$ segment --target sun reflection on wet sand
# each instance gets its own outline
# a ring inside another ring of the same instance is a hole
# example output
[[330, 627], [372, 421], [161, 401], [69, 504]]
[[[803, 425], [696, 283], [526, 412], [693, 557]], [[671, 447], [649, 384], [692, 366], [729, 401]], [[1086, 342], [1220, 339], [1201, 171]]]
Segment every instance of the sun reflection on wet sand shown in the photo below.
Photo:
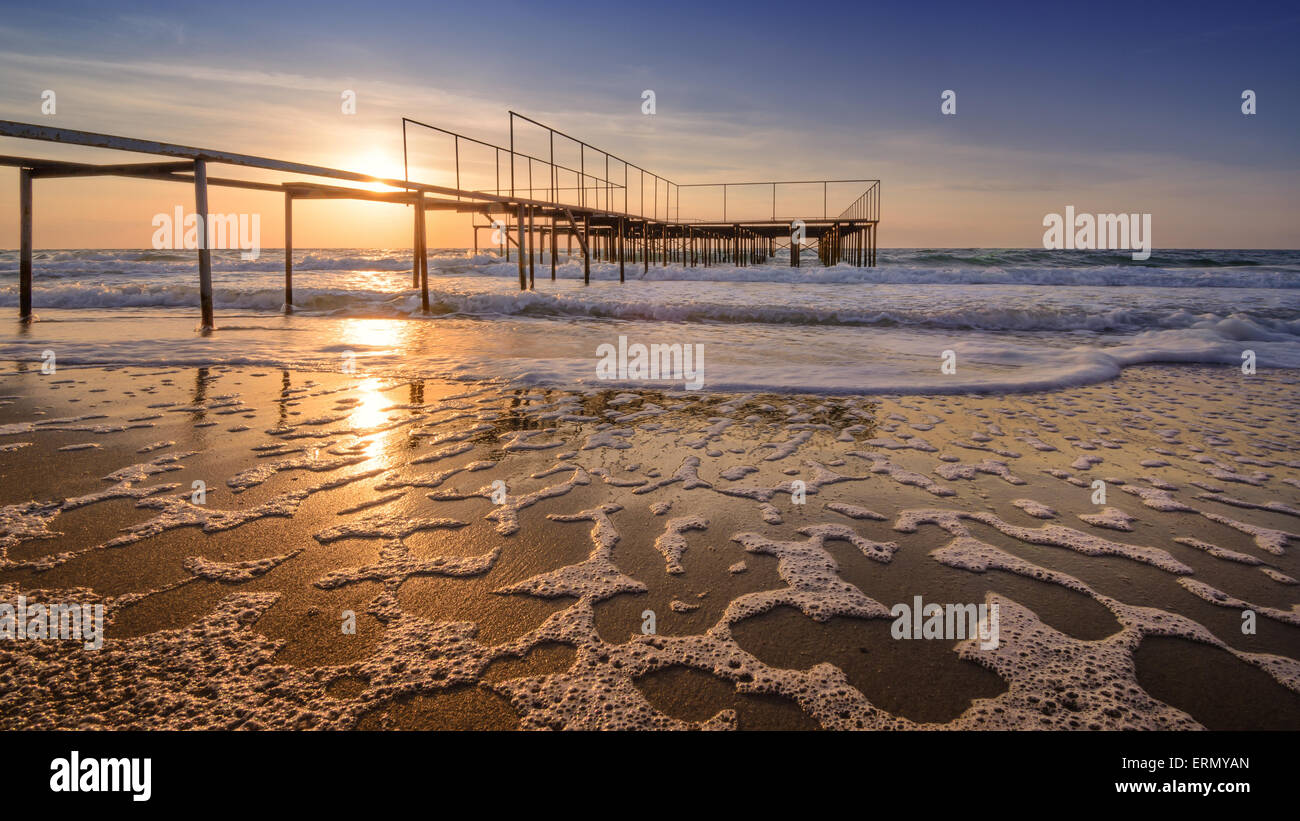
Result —
[[384, 426], [390, 421], [391, 411], [386, 410], [395, 404], [393, 399], [384, 395], [383, 391], [391, 386], [376, 378], [368, 378], [359, 384], [354, 396], [361, 401], [354, 408], [348, 420], [360, 440], [367, 443], [364, 453], [370, 458], [382, 457], [386, 443], [393, 431], [388, 429], [370, 433], [366, 431]]

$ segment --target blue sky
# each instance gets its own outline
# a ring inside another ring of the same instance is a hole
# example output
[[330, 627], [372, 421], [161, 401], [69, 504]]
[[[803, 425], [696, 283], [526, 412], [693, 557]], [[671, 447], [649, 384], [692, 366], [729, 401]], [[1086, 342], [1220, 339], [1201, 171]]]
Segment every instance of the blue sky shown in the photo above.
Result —
[[[659, 3], [618, 7], [571, 3], [228, 3], [63, 3], [57, 9], [7, 3], [0, 27], [0, 116], [370, 170], [400, 168], [400, 116], [407, 115], [504, 143], [508, 107], [533, 115], [682, 182], [773, 178], [880, 177], [884, 182], [881, 242], [900, 246], [1037, 245], [1044, 213], [1063, 210], [1152, 212], [1158, 246], [1296, 247], [1300, 158], [1300, 7], [1285, 3], [1181, 4], [895, 4]], [[153, 214], [181, 195], [128, 180], [49, 184], [47, 216], [38, 221], [38, 246], [139, 245], [136, 209]], [[299, 242], [370, 245], [409, 242], [380, 206], [345, 206], [346, 221], [324, 213]], [[13, 246], [12, 197], [0, 197], [0, 245]], [[0, 151], [62, 156], [58, 148], [5, 141]], [[358, 116], [339, 117], [338, 89], [357, 90]], [[47, 87], [59, 92], [57, 117], [41, 116], [38, 95]], [[435, 226], [435, 242], [465, 235], [464, 220]], [[238, 194], [230, 207], [276, 210], [276, 204]], [[957, 116], [938, 113], [942, 90], [957, 91]], [[1258, 115], [1240, 114], [1242, 89], [1258, 93]], [[658, 96], [655, 117], [639, 112], [644, 88]], [[76, 207], [111, 213], [109, 220], [86, 219]]]

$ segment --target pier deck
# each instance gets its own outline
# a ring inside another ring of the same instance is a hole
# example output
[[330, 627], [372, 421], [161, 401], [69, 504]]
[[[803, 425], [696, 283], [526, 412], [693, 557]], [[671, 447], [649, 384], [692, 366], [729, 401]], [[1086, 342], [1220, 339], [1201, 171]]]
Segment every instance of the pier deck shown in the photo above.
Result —
[[[208, 186], [234, 187], [283, 195], [285, 219], [285, 312], [293, 311], [293, 204], [295, 200], [340, 199], [393, 203], [413, 207], [412, 286], [420, 291], [424, 311], [429, 311], [427, 214], [440, 211], [471, 215], [476, 254], [481, 230], [492, 230], [499, 253], [518, 262], [520, 289], [535, 288], [537, 263], [548, 260], [554, 281], [562, 236], [567, 254], [581, 253], [587, 284], [592, 260], [618, 263], [622, 283], [629, 267], [659, 265], [706, 266], [763, 264], [785, 250], [793, 267], [802, 265], [805, 250], [813, 250], [820, 264], [876, 265], [880, 180], [816, 180], [679, 184], [514, 111], [510, 115], [510, 146], [499, 146], [409, 118], [402, 118], [405, 179], [390, 179], [339, 169], [169, 143], [0, 120], [0, 136], [153, 155], [165, 159], [138, 163], [87, 163], [19, 156], [0, 156], [0, 165], [19, 168], [20, 232], [20, 319], [32, 318], [33, 267], [32, 262], [33, 182], [38, 179], [107, 176], [173, 181], [193, 186], [199, 230], [198, 257], [202, 327], [214, 327]], [[410, 166], [421, 158], [407, 130], [451, 140], [453, 161], [439, 163], [434, 176], [454, 175], [453, 185], [436, 185], [416, 180]], [[256, 169], [310, 178], [271, 182], [208, 175], [211, 165]], [[484, 163], [474, 164], [469, 153], [492, 154], [493, 175], [479, 188], [466, 187], [462, 177], [484, 177]], [[832, 187], [862, 192], [834, 216], [829, 209]], [[541, 137], [550, 150], [544, 158], [524, 148], [525, 138], [536, 145]], [[807, 195], [820, 189], [820, 214]], [[771, 192], [762, 198], [762, 213], [757, 213], [755, 191]], [[566, 163], [562, 156], [576, 147], [578, 160]], [[777, 213], [781, 199], [794, 214]], [[689, 193], [685, 212], [681, 200], [683, 188]], [[377, 184], [391, 190], [357, 187]]]

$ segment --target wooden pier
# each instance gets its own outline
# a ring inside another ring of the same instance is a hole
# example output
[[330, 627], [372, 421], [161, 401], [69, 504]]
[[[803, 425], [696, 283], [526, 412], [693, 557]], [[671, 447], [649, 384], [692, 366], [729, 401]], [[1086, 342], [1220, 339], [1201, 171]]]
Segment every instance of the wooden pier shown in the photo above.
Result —
[[[506, 260], [517, 259], [520, 289], [534, 288], [537, 263], [546, 258], [554, 281], [562, 236], [567, 253], [580, 252], [588, 285], [592, 260], [619, 264], [619, 282], [625, 282], [628, 266], [648, 272], [651, 265], [703, 266], [764, 264], [786, 249], [791, 267], [801, 266], [805, 251], [812, 250], [821, 265], [875, 266], [880, 202], [880, 180], [817, 180], [679, 184], [518, 113], [510, 112], [510, 146], [500, 146], [407, 118], [402, 119], [405, 179], [388, 179], [344, 170], [169, 143], [0, 120], [0, 136], [146, 154], [165, 159], [136, 163], [97, 164], [0, 155], [0, 165], [19, 168], [20, 232], [20, 319], [29, 320], [33, 314], [33, 182], [38, 179], [101, 176], [118, 176], [192, 184], [199, 228], [198, 259], [202, 328], [214, 327], [208, 186], [241, 188], [279, 194], [284, 197], [285, 233], [284, 311], [293, 311], [293, 202], [302, 199], [342, 199], [392, 203], [413, 207], [412, 287], [420, 291], [423, 310], [429, 311], [427, 214], [440, 211], [472, 215], [475, 253], [482, 229], [497, 233], [495, 246]], [[455, 182], [452, 186], [428, 184], [412, 179], [408, 129], [451, 139]], [[466, 188], [461, 179], [473, 170], [462, 163], [462, 143], [468, 152], [492, 153], [494, 172], [490, 187]], [[208, 175], [211, 166], [235, 166], [311, 178], [274, 183]], [[778, 214], [779, 195], [808, 189], [821, 187], [821, 215], [805, 204], [802, 213]], [[516, 123], [549, 143], [548, 157], [537, 156], [516, 144]], [[721, 208], [682, 211], [681, 191], [721, 196]], [[860, 194], [832, 217], [829, 207], [831, 187], [853, 186]], [[749, 210], [728, 207], [728, 195], [738, 189], [749, 193]], [[754, 190], [770, 191], [770, 208], [754, 214]], [[577, 146], [577, 163], [557, 161], [557, 140], [561, 151]], [[375, 191], [356, 184], [379, 184], [392, 190]]]

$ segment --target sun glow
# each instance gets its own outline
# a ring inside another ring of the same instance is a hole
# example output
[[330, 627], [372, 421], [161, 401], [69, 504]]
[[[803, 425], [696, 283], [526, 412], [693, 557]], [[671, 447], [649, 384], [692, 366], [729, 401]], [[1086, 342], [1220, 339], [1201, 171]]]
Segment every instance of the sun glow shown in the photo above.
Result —
[[[404, 172], [400, 158], [394, 158], [382, 150], [372, 149], [347, 159], [342, 166], [344, 169], [385, 179], [403, 179]], [[358, 187], [380, 192], [397, 191], [402, 189], [378, 183], [356, 183]]]

